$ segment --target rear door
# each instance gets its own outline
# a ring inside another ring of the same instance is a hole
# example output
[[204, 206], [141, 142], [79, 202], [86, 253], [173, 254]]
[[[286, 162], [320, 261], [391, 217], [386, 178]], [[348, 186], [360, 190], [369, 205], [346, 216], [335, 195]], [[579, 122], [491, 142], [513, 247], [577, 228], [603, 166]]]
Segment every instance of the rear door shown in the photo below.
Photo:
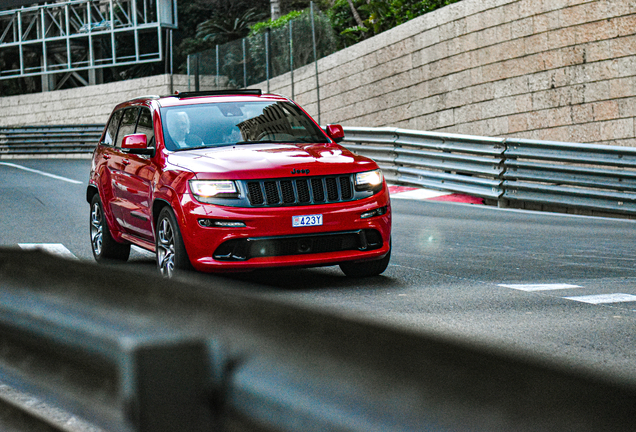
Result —
[[117, 155], [115, 148], [115, 143], [120, 122], [124, 111], [120, 110], [111, 115], [109, 122], [102, 140], [97, 147], [93, 159], [93, 167], [97, 178], [100, 195], [104, 208], [108, 210], [105, 214], [108, 219], [111, 229], [120, 230], [119, 224], [115, 225], [113, 218], [116, 220], [113, 213], [113, 207], [112, 203], [114, 199], [113, 188], [113, 171], [112, 161]]

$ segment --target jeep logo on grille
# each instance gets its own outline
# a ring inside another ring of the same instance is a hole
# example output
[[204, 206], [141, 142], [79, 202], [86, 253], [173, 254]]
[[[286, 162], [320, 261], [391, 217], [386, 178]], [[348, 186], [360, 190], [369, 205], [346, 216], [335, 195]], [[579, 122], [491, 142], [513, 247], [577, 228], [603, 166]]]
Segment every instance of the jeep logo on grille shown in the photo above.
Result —
[[291, 172], [291, 174], [309, 174], [310, 172], [310, 170], [308, 169], [300, 169], [302, 170], [293, 169]]

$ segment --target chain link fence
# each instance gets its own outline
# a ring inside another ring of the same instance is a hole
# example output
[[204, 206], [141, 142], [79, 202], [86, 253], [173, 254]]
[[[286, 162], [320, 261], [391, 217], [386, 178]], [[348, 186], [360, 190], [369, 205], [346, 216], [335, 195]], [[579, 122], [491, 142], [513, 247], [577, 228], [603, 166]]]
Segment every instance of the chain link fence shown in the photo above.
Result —
[[315, 70], [318, 107], [318, 121], [320, 121], [320, 89], [318, 79], [317, 60], [337, 51], [336, 35], [328, 19], [322, 12], [315, 10], [313, 4], [299, 16], [281, 27], [268, 29], [258, 34], [217, 46], [213, 49], [189, 55], [187, 60], [188, 90], [198, 91], [216, 89], [245, 88], [258, 83], [267, 82], [267, 91], [270, 92], [270, 79], [289, 72], [291, 81], [291, 98], [295, 99], [294, 84], [294, 70], [312, 63], [315, 63]]

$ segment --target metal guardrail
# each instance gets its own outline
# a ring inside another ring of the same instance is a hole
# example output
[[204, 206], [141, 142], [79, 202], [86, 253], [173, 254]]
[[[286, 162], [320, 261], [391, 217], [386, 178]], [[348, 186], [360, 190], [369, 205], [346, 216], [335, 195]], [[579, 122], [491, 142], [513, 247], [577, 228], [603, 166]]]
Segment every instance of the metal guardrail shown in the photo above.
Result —
[[396, 184], [410, 185], [470, 194], [481, 197], [499, 198], [502, 194], [500, 177], [503, 171], [502, 157], [504, 150], [504, 139], [416, 131], [392, 128], [367, 128], [345, 127], [344, 145], [351, 150], [370, 157], [377, 161], [389, 182]]
[[463, 135], [423, 132], [392, 128], [368, 128], [346, 127], [344, 145], [355, 152], [374, 158], [380, 165], [389, 181], [395, 184], [417, 186], [468, 194], [494, 200], [503, 207], [513, 204], [534, 203], [552, 208], [579, 209], [606, 212], [610, 214], [636, 214], [636, 149], [625, 147], [516, 139], [490, 138]]
[[[353, 151], [374, 158], [383, 170], [388, 181], [394, 184], [414, 186], [467, 194], [488, 199], [502, 207], [535, 204], [548, 208], [579, 209], [606, 214], [636, 215], [636, 148], [505, 138], [494, 138], [389, 128], [371, 128], [345, 127], [344, 145]], [[84, 154], [92, 152], [103, 130], [103, 125], [80, 125], [76, 126], [50, 126], [0, 129], [0, 158], [53, 154]]]
[[111, 431], [420, 431], [424, 430], [449, 431], [632, 431], [636, 414], [636, 383], [525, 356], [518, 357], [492, 349], [426, 334], [407, 331], [266, 298], [238, 280], [209, 276], [199, 285], [192, 281], [159, 279], [154, 272], [144, 273], [81, 262], [72, 263], [38, 252], [0, 249], [0, 381], [87, 419], [95, 425]]
[[586, 208], [616, 213], [636, 214], [636, 149], [623, 147], [525, 140], [521, 139], [507, 139], [504, 165], [506, 169], [502, 176], [503, 199], [508, 200], [537, 202], [567, 207]]
[[39, 155], [59, 155], [86, 154], [92, 152], [104, 129], [104, 125], [57, 125], [55, 126], [35, 126], [8, 128], [0, 128], [0, 159], [4, 158], [25, 157]]

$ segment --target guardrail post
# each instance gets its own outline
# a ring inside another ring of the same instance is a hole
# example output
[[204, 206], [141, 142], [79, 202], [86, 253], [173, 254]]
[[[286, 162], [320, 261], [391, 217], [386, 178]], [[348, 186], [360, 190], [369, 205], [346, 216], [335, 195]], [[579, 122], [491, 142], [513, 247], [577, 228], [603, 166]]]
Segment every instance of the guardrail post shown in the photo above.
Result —
[[507, 150], [507, 139], [504, 139], [502, 144], [505, 150], [501, 153], [500, 166], [502, 169], [500, 175], [499, 173], [500, 186], [499, 186], [501, 193], [497, 200], [497, 204], [498, 208], [508, 208], [509, 204], [508, 200], [504, 198], [505, 194], [505, 188], [504, 181], [505, 175], [507, 168], [506, 162], [507, 156], [506, 154]]

